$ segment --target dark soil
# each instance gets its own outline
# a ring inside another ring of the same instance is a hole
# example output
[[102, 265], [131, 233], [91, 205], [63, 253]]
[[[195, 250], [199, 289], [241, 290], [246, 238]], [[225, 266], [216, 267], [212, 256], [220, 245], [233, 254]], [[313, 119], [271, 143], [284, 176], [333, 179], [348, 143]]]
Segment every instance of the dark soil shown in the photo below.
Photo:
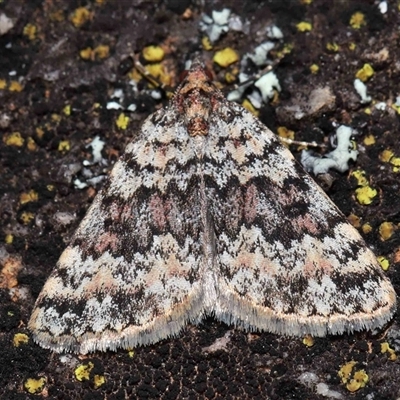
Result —
[[[233, 329], [226, 346], [214, 352], [203, 351], [232, 328], [209, 318], [197, 327], [189, 326], [179, 337], [129, 352], [97, 353], [89, 357], [55, 355], [34, 344], [26, 327], [34, 302], [42, 286], [101, 185], [89, 179], [105, 175], [136, 133], [144, 118], [156, 109], [167, 104], [167, 94], [155, 101], [145, 79], [141, 79], [135, 90], [130, 86], [133, 57], [149, 45], [162, 46], [166, 53], [163, 65], [174, 86], [186, 61], [198, 52], [223, 86], [225, 70], [212, 63], [215, 51], [231, 46], [242, 57], [266, 40], [265, 28], [275, 23], [285, 35], [271, 55], [283, 91], [271, 103], [262, 107], [258, 116], [273, 131], [282, 126], [294, 131], [296, 139], [328, 143], [334, 128], [333, 123], [348, 125], [358, 130], [356, 140], [360, 154], [355, 165], [343, 175], [332, 170], [327, 187], [329, 196], [351, 220], [377, 255], [385, 258], [391, 263], [387, 273], [398, 293], [400, 288], [400, 218], [399, 173], [395, 165], [399, 156], [400, 107], [393, 105], [400, 94], [400, 11], [396, 2], [389, 2], [387, 13], [381, 13], [377, 1], [345, 1], [315, 0], [307, 5], [305, 1], [147, 1], [39, 1], [4, 1], [0, 5], [0, 13], [11, 19], [13, 27], [0, 36], [0, 264], [0, 399], [8, 399], [250, 399], [321, 399], [341, 395], [343, 399], [394, 399], [399, 397], [400, 361], [390, 359], [390, 352], [381, 353], [382, 344], [388, 342], [391, 349], [400, 350], [398, 314], [387, 331], [315, 339], [313, 347], [306, 346], [301, 339], [291, 339], [266, 333], [249, 334]], [[228, 7], [246, 23], [246, 32], [228, 30], [208, 52], [201, 47], [200, 16]], [[296, 119], [288, 106], [304, 107], [310, 93], [315, 88], [329, 88], [335, 99], [325, 107]], [[353, 360], [357, 362], [352, 371], [365, 370], [369, 380], [365, 386], [352, 394], [338, 376], [341, 366]], [[353, 85], [357, 72], [368, 62], [376, 72], [366, 82], [373, 103], [361, 104]], [[364, 171], [370, 186], [378, 190], [370, 205], [361, 205], [354, 194], [358, 184], [351, 172], [357, 169]], [[92, 160], [92, 150], [88, 145], [97, 135], [105, 142], [102, 162], [84, 166], [83, 160]], [[136, 104], [136, 111], [106, 109], [117, 88], [125, 94], [122, 105]], [[43, 378], [45, 382], [35, 395], [30, 393], [25, 384]], [[115, 124], [122, 112], [129, 117], [128, 129], [122, 129]], [[108, 45], [109, 55], [92, 52], [87, 60], [84, 51]], [[86, 380], [77, 380], [81, 364], [89, 366]], [[311, 22], [312, 30], [300, 33], [296, 25], [301, 22]], [[350, 21], [358, 11], [364, 19], [359, 29]], [[336, 394], [317, 394], [319, 382]], [[88, 18], [76, 18], [79, 6], [89, 11]], [[389, 223], [391, 234], [385, 235], [382, 228], [384, 221]], [[18, 342], [18, 334], [27, 334], [28, 343]], [[89, 185], [80, 190], [74, 183], [76, 179]], [[386, 110], [374, 108], [376, 102], [385, 102]], [[383, 157], [383, 150], [393, 151], [392, 157]], [[318, 73], [312, 73], [310, 67], [318, 64]], [[292, 49], [282, 58], [283, 48]], [[298, 157], [298, 149], [295, 145], [292, 152]], [[372, 230], [362, 229], [368, 222]]]

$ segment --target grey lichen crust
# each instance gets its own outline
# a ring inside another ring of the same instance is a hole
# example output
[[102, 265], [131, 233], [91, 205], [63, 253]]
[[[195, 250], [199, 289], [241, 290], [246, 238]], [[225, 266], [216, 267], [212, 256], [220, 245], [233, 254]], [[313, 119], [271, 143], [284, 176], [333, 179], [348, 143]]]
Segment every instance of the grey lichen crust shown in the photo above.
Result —
[[310, 335], [319, 336], [379, 328], [390, 320], [396, 308], [396, 293], [372, 253], [357, 232], [313, 180], [298, 165], [291, 154], [264, 125], [242, 107], [227, 101], [211, 81], [200, 62], [195, 62], [177, 91], [168, 109], [157, 111], [144, 122], [138, 139], [128, 145], [124, 156], [116, 163], [106, 184], [95, 200], [40, 294], [29, 322], [34, 338], [41, 346], [60, 352], [84, 353], [147, 345], [178, 334], [189, 323], [197, 323], [206, 315], [214, 315], [217, 319], [241, 328], [294, 336]]

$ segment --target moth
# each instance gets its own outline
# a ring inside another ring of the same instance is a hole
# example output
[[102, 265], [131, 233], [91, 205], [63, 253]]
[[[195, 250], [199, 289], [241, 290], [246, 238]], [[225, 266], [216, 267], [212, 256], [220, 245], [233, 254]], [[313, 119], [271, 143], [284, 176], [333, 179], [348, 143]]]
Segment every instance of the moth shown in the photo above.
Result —
[[128, 145], [124, 154], [114, 166], [106, 183], [93, 202], [76, 232], [41, 291], [29, 322], [29, 327], [37, 343], [56, 352], [84, 353], [147, 345], [178, 335], [187, 324], [197, 324], [207, 315], [248, 331], [266, 331], [281, 335], [298, 336], [309, 334], [318, 337], [379, 328], [390, 320], [396, 309], [395, 291], [374, 256], [356, 230], [271, 131], [240, 105], [228, 102], [212, 82], [212, 78], [199, 60], [193, 62], [167, 108], [159, 110], [146, 119], [136, 139]]

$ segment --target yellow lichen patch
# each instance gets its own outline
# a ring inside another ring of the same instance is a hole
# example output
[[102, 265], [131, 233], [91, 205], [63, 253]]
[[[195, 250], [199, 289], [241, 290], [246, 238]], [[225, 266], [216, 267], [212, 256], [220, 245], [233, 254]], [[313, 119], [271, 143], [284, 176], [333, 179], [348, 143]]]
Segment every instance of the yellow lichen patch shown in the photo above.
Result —
[[18, 282], [17, 278], [19, 273], [23, 267], [20, 259], [15, 257], [10, 256], [3, 261], [3, 265], [0, 274], [0, 288], [6, 289], [10, 289], [17, 286]]
[[231, 48], [228, 47], [226, 48], [216, 52], [213, 58], [213, 61], [220, 66], [224, 68], [225, 68], [239, 60], [239, 57], [236, 51]]
[[369, 183], [366, 177], [365, 176], [365, 171], [361, 170], [354, 170], [351, 174], [351, 176], [355, 178], [357, 181], [357, 185], [360, 186], [367, 186]]
[[60, 141], [58, 147], [58, 151], [63, 152], [69, 151], [70, 149], [70, 142], [67, 140], [62, 140], [64, 141]]
[[76, 379], [81, 382], [90, 379], [90, 373], [94, 367], [94, 366], [93, 362], [90, 361], [86, 364], [82, 364], [77, 367], [74, 372]]
[[347, 218], [350, 223], [356, 228], [360, 228], [361, 224], [360, 219], [357, 215], [354, 214], [350, 214]]
[[38, 379], [28, 378], [24, 383], [24, 387], [27, 392], [31, 394], [37, 394], [43, 391], [44, 387], [46, 383], [46, 378], [42, 377]]
[[384, 271], [386, 271], [389, 269], [390, 263], [389, 261], [386, 257], [382, 256], [378, 256], [377, 259], [381, 266]]
[[366, 186], [358, 188], [355, 190], [357, 202], [358, 201], [361, 205], [368, 205], [372, 203], [377, 194], [377, 190], [369, 186]]
[[143, 74], [139, 72], [136, 68], [134, 68], [128, 72], [128, 75], [129, 79], [134, 80], [132, 81], [138, 82], [143, 78]]
[[84, 49], [80, 51], [80, 57], [85, 60], [89, 60], [94, 61], [104, 59], [109, 57], [109, 54], [110, 50], [108, 45], [100, 45], [93, 49], [90, 47]]
[[51, 116], [52, 121], [56, 122], [56, 123], [60, 122], [62, 118], [59, 114], [55, 113], [54, 112]]
[[383, 241], [385, 241], [391, 238], [394, 233], [395, 229], [395, 225], [391, 222], [384, 222], [380, 225], [379, 229], [380, 239]]
[[340, 48], [338, 44], [333, 42], [329, 42], [328, 44], [327, 42], [326, 49], [329, 51], [334, 52], [338, 52]]
[[26, 225], [30, 223], [34, 218], [35, 217], [33, 213], [29, 212], [23, 212], [20, 217], [22, 223]]
[[134, 350], [132, 349], [128, 349], [128, 356], [131, 358], [133, 358], [135, 354]]
[[25, 192], [20, 195], [20, 204], [22, 205], [31, 202], [36, 202], [38, 199], [38, 195], [36, 191], [32, 190], [28, 191], [30, 192]]
[[42, 139], [44, 136], [45, 132], [42, 128], [38, 127], [35, 130], [36, 136], [40, 139]]
[[6, 89], [7, 85], [7, 84], [6, 80], [2, 79], [0, 79], [0, 90], [2, 90]]
[[365, 387], [369, 379], [368, 375], [366, 374], [365, 370], [359, 370], [354, 373], [354, 377], [346, 386], [346, 387], [350, 392], [354, 392], [360, 389], [361, 388]]
[[400, 114], [400, 106], [396, 105], [397, 104], [392, 104], [391, 107], [393, 109], [399, 114]]
[[27, 37], [28, 37], [29, 40], [33, 40], [36, 38], [37, 28], [34, 24], [28, 23], [23, 29], [23, 35]]
[[338, 374], [342, 381], [342, 383], [347, 383], [350, 378], [353, 368], [357, 363], [356, 361], [351, 361], [347, 363], [343, 365], [342, 365], [338, 373]]
[[277, 132], [278, 136], [283, 138], [288, 139], [294, 140], [295, 136], [295, 132], [283, 126], [281, 126], [277, 128]]
[[12, 244], [13, 242], [13, 238], [14, 238], [12, 234], [6, 234], [5, 238], [4, 240], [6, 244]]
[[397, 360], [397, 356], [394, 349], [390, 348], [389, 344], [388, 342], [385, 342], [381, 343], [381, 353], [388, 353], [389, 357], [389, 358], [391, 361], [395, 361]]
[[154, 64], [149, 64], [145, 66], [145, 68], [149, 73], [152, 77], [156, 78], [157, 80], [165, 85], [170, 85], [171, 81], [171, 77], [167, 74], [162, 64], [158, 63]]
[[116, 121], [116, 125], [119, 129], [123, 130], [127, 129], [127, 127], [129, 123], [129, 117], [124, 114], [125, 113], [120, 113]]
[[96, 389], [102, 386], [106, 381], [105, 377], [102, 375], [94, 375], [94, 386]]
[[36, 151], [37, 149], [37, 145], [33, 138], [29, 137], [27, 139], [27, 147], [29, 151]]
[[392, 150], [386, 149], [379, 155], [379, 159], [384, 162], [389, 162], [394, 155], [394, 152]]
[[70, 106], [69, 104], [65, 106], [62, 111], [63, 111], [64, 115], [69, 116], [71, 115], [71, 104]]
[[77, 28], [78, 28], [85, 24], [91, 17], [91, 12], [87, 9], [84, 7], [78, 7], [73, 13], [70, 19], [73, 25]]
[[235, 82], [236, 81], [236, 77], [235, 73], [229, 72], [227, 72], [224, 77], [225, 78], [225, 82], [229, 84], [231, 84]]
[[314, 0], [301, 0], [301, 3], [307, 5], [311, 4], [313, 1]]
[[211, 43], [209, 38], [206, 36], [205, 35], [202, 39], [202, 46], [204, 50], [209, 51], [213, 49], [213, 47]]
[[7, 134], [3, 137], [3, 141], [6, 145], [10, 146], [14, 146], [19, 147], [23, 146], [24, 142], [24, 140], [19, 132], [13, 132], [9, 134]]
[[320, 68], [319, 67], [317, 64], [312, 64], [310, 67], [310, 71], [313, 75], [314, 74], [318, 73]]
[[65, 17], [64, 16], [64, 11], [62, 10], [56, 10], [58, 11], [51, 12], [49, 15], [50, 20], [56, 22], [60, 22], [64, 21]]
[[366, 234], [370, 233], [371, 231], [372, 233], [372, 228], [371, 224], [367, 222], [368, 223], [363, 224], [361, 228], [363, 233]]
[[374, 75], [374, 70], [370, 64], [366, 63], [361, 69], [357, 71], [356, 76], [356, 78], [360, 79], [361, 81], [365, 82], [371, 77]]
[[277, 51], [276, 56], [278, 59], [282, 58], [286, 55], [291, 53], [294, 47], [295, 46], [291, 43], [288, 43], [284, 45], [282, 50], [281, 51]]
[[303, 339], [303, 344], [308, 347], [312, 347], [314, 344], [314, 338], [310, 335], [306, 335]]
[[245, 99], [242, 103], [242, 105], [245, 109], [249, 111], [254, 115], [258, 117], [259, 113], [259, 112], [253, 105], [249, 100]]
[[350, 44], [349, 42], [348, 48], [349, 46], [349, 50], [354, 51], [356, 49], [357, 45], [353, 42], [351, 42]]
[[20, 346], [28, 343], [29, 341], [29, 336], [23, 333], [16, 333], [13, 338], [13, 345], [16, 347], [20, 347]]
[[392, 166], [393, 164], [393, 171], [395, 172], [399, 172], [400, 168], [400, 157], [396, 156], [395, 155], [393, 151], [389, 149], [386, 149], [381, 153], [379, 157], [381, 161], [385, 162], [389, 162]]
[[93, 51], [91, 47], [87, 47], [79, 52], [80, 57], [84, 60], [89, 60], [93, 57], [92, 56]]
[[307, 32], [312, 30], [312, 24], [308, 22], [303, 22], [305, 21], [298, 23], [296, 26], [298, 31], [303, 32]]
[[367, 146], [369, 146], [375, 144], [376, 141], [374, 136], [371, 134], [370, 134], [364, 138], [363, 143]]
[[142, 54], [145, 60], [149, 62], [158, 62], [162, 61], [165, 55], [165, 53], [163, 49], [159, 46], [155, 46], [151, 45], [153, 46], [148, 46], [143, 49]]
[[351, 17], [349, 22], [351, 27], [354, 29], [360, 29], [361, 27], [366, 25], [366, 22], [364, 14], [360, 12], [355, 12]]
[[396, 157], [392, 157], [390, 160], [390, 164], [391, 164], [396, 167], [400, 167], [400, 157], [394, 156]]
[[103, 59], [108, 58], [110, 53], [110, 49], [108, 45], [98, 45], [94, 50], [95, 58], [100, 60]]
[[8, 90], [12, 92], [21, 92], [23, 89], [23, 87], [18, 81], [12, 80], [10, 83]]

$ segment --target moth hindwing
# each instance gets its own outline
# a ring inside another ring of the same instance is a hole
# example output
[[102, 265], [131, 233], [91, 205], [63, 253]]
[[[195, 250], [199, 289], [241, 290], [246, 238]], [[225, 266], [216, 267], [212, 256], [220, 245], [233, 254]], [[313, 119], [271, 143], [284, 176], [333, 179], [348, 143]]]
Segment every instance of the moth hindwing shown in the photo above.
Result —
[[177, 334], [189, 323], [197, 323], [206, 315], [214, 315], [217, 319], [247, 330], [258, 330], [293, 336], [308, 335], [321, 336], [381, 327], [393, 316], [396, 301], [394, 289], [374, 257], [358, 233], [270, 130], [239, 105], [227, 101], [214, 85], [200, 62], [195, 61], [173, 97], [169, 108], [160, 110], [148, 117], [141, 129], [138, 139], [128, 145], [125, 153], [115, 165], [106, 184], [97, 196], [39, 296], [29, 323], [35, 339], [40, 345], [58, 352], [70, 351], [80, 353], [150, 344]]

